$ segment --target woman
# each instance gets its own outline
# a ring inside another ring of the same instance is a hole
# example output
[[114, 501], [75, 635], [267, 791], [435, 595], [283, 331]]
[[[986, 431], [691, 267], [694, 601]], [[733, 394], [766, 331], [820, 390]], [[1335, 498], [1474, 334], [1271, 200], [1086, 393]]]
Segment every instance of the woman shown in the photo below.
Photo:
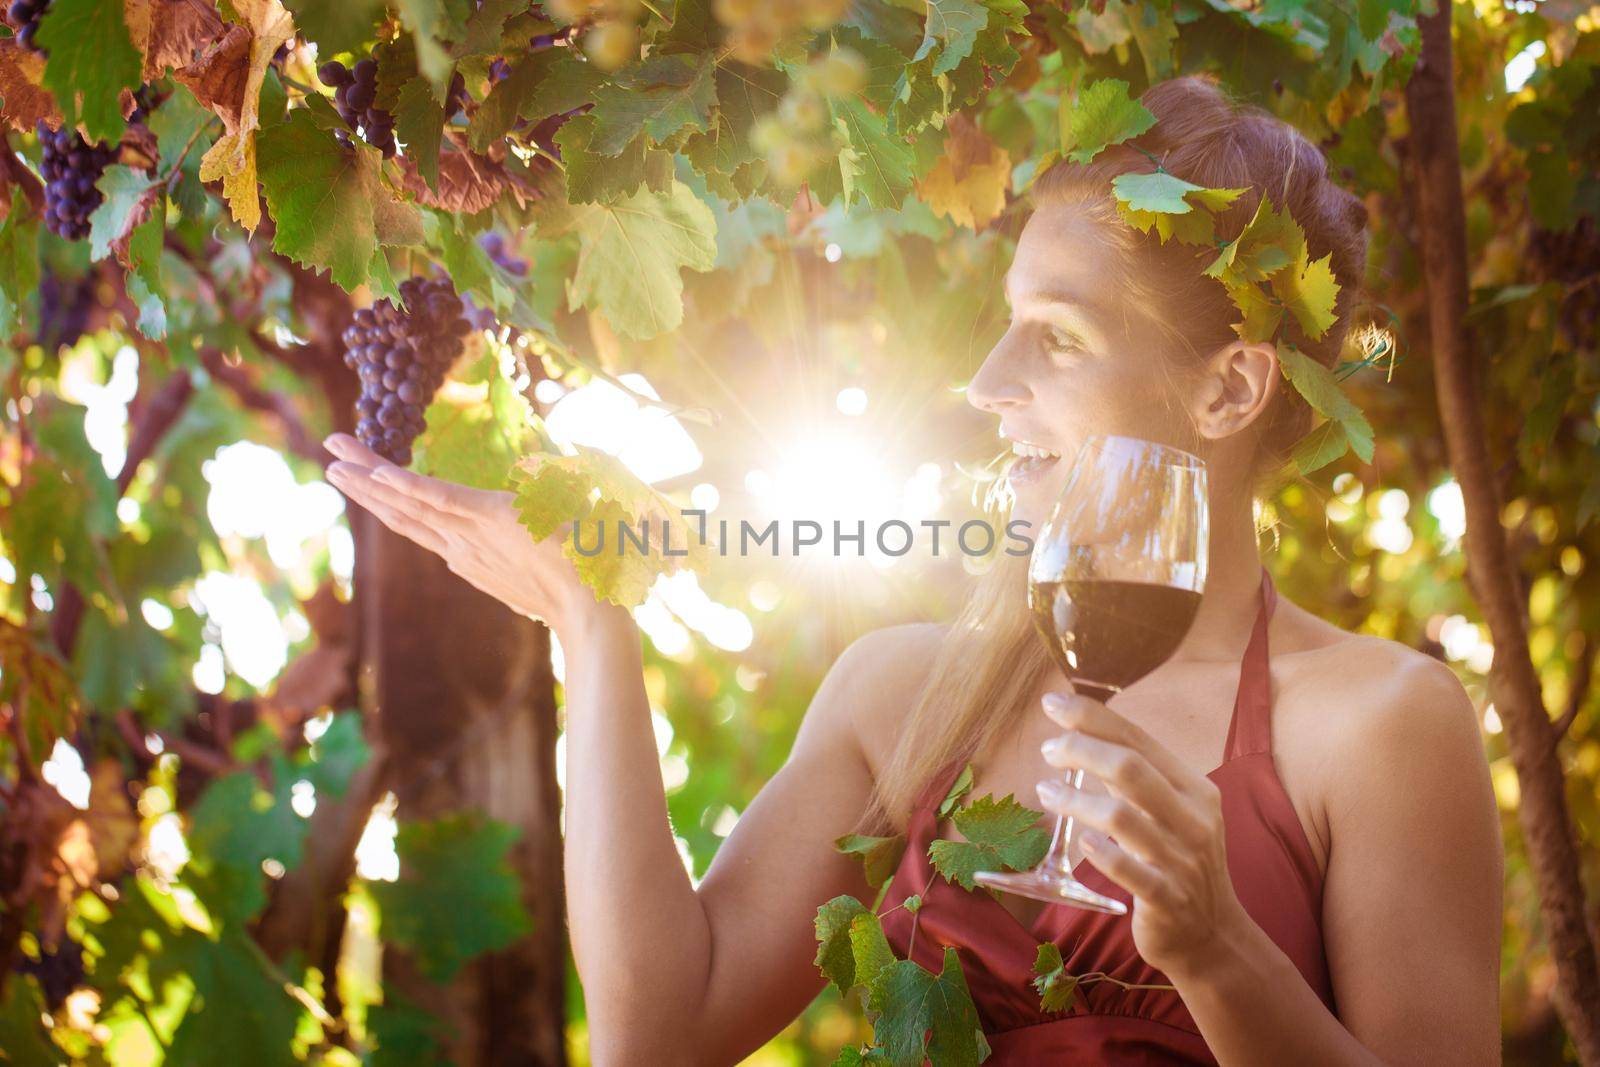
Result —
[[[1345, 632], [1277, 594], [1259, 559], [1253, 500], [1282, 474], [1288, 449], [1310, 424], [1306, 405], [1282, 383], [1275, 344], [1238, 341], [1235, 310], [1192, 246], [1164, 244], [1123, 224], [1109, 199], [1110, 177], [1160, 159], [1171, 172], [1207, 187], [1250, 187], [1218, 222], [1219, 235], [1237, 234], [1264, 189], [1305, 228], [1313, 259], [1329, 252], [1342, 289], [1338, 325], [1320, 340], [1280, 334], [1326, 364], [1335, 360], [1365, 267], [1365, 208], [1327, 180], [1321, 152], [1267, 112], [1241, 106], [1208, 80], [1191, 76], [1154, 86], [1141, 99], [1158, 120], [1149, 132], [1083, 166], [1060, 164], [1040, 177], [1006, 282], [1012, 322], [969, 385], [968, 397], [1023, 454], [1011, 472], [1015, 517], [1039, 524], [1067, 476], [1062, 461], [1086, 435], [1109, 431], [1165, 441], [1201, 454], [1210, 464], [1212, 523], [1208, 585], [1194, 626], [1172, 659], [1107, 705], [1073, 695], [1030, 626], [1018, 558], [989, 570], [954, 625], [898, 625], [867, 634], [845, 649], [816, 692], [788, 761], [748, 807], [697, 889], [686, 876], [672, 839], [641, 672], [640, 639], [628, 611], [594, 602], [553, 539], [534, 545], [514, 520], [506, 495], [454, 487], [389, 466], [343, 435], [331, 438], [333, 482], [393, 528], [444, 556], [453, 571], [525, 614], [548, 621], [565, 650], [567, 714], [566, 873], [572, 946], [584, 989], [596, 1064], [733, 1064], [787, 1024], [823, 987], [813, 961], [816, 907], [840, 893], [872, 899], [859, 862], [831, 845], [845, 831], [911, 834], [888, 904], [929, 886], [915, 936], [904, 908], [884, 920], [895, 949], [936, 970], [943, 943], [956, 945], [993, 1054], [990, 1063], [1479, 1064], [1497, 1060], [1501, 846], [1473, 704], [1446, 665], [1394, 642]], [[1086, 854], [1079, 876], [1132, 905], [1121, 917], [954, 887], [930, 876], [925, 853], [939, 801], [965, 761], [976, 770], [972, 796], [1012, 794], [1077, 817]], [[1105, 973], [1069, 1015], [1044, 1015], [1028, 982], [1037, 942], [1054, 940], [1073, 974]], [[1082, 767], [1105, 785], [1076, 794], [1052, 786], [1049, 764]]]

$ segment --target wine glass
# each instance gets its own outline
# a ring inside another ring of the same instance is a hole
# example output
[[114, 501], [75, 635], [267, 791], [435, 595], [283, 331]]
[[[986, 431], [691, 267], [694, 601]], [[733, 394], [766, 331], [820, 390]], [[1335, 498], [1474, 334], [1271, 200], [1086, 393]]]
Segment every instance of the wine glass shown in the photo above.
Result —
[[[1030, 558], [1028, 599], [1034, 622], [1056, 662], [1075, 688], [1104, 702], [1169, 659], [1188, 631], [1200, 604], [1206, 578], [1209, 540], [1208, 488], [1205, 462], [1190, 452], [1130, 436], [1095, 435], [1081, 445], [1060, 496], [1038, 538]], [[973, 876], [977, 883], [1030, 898], [1125, 915], [1126, 904], [1091, 890], [1074, 877], [1068, 858], [1074, 820], [1058, 815], [1048, 853], [1029, 871], [982, 871]], [[1083, 769], [1066, 773], [1072, 788], [1082, 787]]]

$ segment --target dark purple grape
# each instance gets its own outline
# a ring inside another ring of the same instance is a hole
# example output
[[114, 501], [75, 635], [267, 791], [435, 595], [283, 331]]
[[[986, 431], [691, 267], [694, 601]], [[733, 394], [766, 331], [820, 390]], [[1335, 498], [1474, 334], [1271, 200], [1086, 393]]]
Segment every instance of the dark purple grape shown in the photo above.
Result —
[[67, 129], [53, 131], [41, 121], [37, 128], [42, 150], [40, 168], [45, 184], [45, 217], [47, 228], [62, 237], [75, 241], [87, 236], [90, 229], [89, 217], [104, 199], [95, 185], [107, 166], [117, 159], [117, 146], [86, 143], [76, 131]]
[[346, 363], [353, 363], [364, 386], [356, 405], [358, 439], [391, 461], [405, 466], [412, 457], [411, 443], [425, 428], [424, 411], [451, 365], [460, 354], [468, 327], [462, 318], [463, 303], [446, 279], [410, 277], [399, 285], [405, 308], [398, 307], [389, 299], [357, 311], [343, 335]]
[[16, 28], [15, 39], [21, 45], [42, 55], [47, 54], [47, 50], [40, 47], [34, 42], [39, 24], [49, 5], [49, 0], [14, 0], [7, 9], [10, 20]]
[[[334, 105], [340, 116], [351, 129], [357, 131], [367, 143], [379, 149], [387, 158], [396, 152], [393, 117], [388, 111], [376, 106], [376, 63], [367, 57], [348, 69], [336, 61], [325, 62], [318, 70], [318, 77], [326, 84], [334, 87]], [[335, 131], [336, 140], [345, 147], [353, 147], [353, 141], [346, 131]]]

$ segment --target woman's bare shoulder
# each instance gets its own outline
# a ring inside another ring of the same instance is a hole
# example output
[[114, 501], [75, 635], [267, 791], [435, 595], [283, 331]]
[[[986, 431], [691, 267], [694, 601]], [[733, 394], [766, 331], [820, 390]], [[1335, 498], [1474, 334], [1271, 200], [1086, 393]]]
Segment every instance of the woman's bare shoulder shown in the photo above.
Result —
[[844, 649], [833, 667], [849, 685], [852, 709], [850, 719], [864, 752], [887, 751], [905, 716], [909, 713], [933, 665], [937, 653], [948, 632], [949, 623], [921, 622], [890, 625], [863, 633]]
[[1282, 682], [1281, 703], [1304, 713], [1293, 717], [1313, 726], [1318, 748], [1326, 754], [1380, 754], [1397, 769], [1445, 749], [1482, 758], [1476, 705], [1453, 669], [1443, 661], [1394, 639], [1342, 630], [1324, 621], [1330, 639], [1288, 654], [1274, 664], [1275, 681]]

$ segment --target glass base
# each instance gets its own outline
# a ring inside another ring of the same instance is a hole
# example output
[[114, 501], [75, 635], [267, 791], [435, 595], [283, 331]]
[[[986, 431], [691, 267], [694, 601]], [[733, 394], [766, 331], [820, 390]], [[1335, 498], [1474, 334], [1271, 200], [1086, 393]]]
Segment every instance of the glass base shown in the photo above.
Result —
[[1027, 871], [978, 871], [973, 876], [975, 883], [991, 888], [1051, 903], [1063, 903], [1091, 910], [1120, 915], [1128, 913], [1127, 905], [1121, 901], [1097, 893], [1069, 875], [1052, 873], [1035, 869]]

